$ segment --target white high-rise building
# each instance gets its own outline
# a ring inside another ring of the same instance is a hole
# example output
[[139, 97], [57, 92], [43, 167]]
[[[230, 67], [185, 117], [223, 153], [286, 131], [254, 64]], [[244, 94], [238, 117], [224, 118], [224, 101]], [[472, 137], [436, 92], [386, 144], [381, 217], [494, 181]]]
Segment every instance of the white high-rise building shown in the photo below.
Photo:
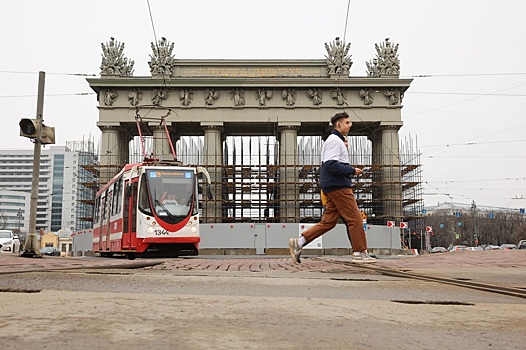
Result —
[[[96, 189], [97, 176], [93, 170], [97, 160], [92, 142], [86, 141], [80, 142], [67, 142], [66, 146], [53, 146], [42, 148], [40, 164], [40, 177], [38, 193], [36, 228], [56, 232], [62, 228], [70, 229], [73, 231], [92, 228], [92, 221], [93, 202]], [[31, 194], [31, 189], [33, 166], [33, 149], [0, 149], [0, 190], [20, 192]], [[29, 203], [26, 208], [21, 208], [26, 224], [29, 219]]]
[[29, 224], [30, 193], [26, 192], [14, 191], [0, 189], [0, 229], [5, 229], [12, 230], [15, 232], [27, 232]]

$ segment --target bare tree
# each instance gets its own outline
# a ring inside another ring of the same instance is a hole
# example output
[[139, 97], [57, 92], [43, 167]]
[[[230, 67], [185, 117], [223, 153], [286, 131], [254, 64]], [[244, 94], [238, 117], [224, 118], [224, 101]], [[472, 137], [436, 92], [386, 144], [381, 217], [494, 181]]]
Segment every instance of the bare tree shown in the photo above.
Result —
[[455, 217], [450, 210], [441, 210], [425, 217], [425, 225], [434, 228], [431, 237], [431, 246], [442, 246], [446, 247], [459, 244], [476, 245], [486, 245], [490, 244], [499, 245], [507, 243], [516, 243], [521, 239], [526, 239], [526, 216], [518, 212], [512, 210], [493, 212], [491, 216], [478, 211], [470, 214], [464, 214], [460, 217]]
[[7, 218], [3, 212], [0, 212], [0, 229], [6, 229], [7, 225]]

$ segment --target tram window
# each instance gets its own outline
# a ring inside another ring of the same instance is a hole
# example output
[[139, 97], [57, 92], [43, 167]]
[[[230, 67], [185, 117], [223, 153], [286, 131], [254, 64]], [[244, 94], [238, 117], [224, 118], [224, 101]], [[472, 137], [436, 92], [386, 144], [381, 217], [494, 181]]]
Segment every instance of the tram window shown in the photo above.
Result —
[[148, 191], [145, 174], [143, 174], [141, 178], [141, 184], [139, 192], [139, 209], [145, 213], [148, 214], [152, 215], [152, 211], [150, 205], [149, 197], [148, 195]]
[[125, 196], [127, 197], [131, 197], [132, 193], [132, 187], [131, 185], [127, 185], [125, 189]]
[[116, 183], [114, 189], [112, 201], [113, 201], [112, 206], [112, 215], [116, 215], [116, 214], [120, 213], [122, 206], [122, 180], [124, 179], [120, 178]]
[[104, 194], [104, 197], [102, 197], [102, 212], [101, 210], [102, 216], [102, 220], [104, 221], [106, 218], [107, 199], [107, 194]]
[[94, 218], [94, 222], [98, 222], [98, 221], [100, 217], [100, 197], [97, 197], [95, 203]]

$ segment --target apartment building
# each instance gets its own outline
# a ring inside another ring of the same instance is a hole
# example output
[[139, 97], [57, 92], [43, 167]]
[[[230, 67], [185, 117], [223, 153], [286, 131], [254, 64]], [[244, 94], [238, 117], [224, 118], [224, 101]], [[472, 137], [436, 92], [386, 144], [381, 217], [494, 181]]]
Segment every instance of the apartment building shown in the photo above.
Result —
[[[92, 221], [93, 201], [96, 191], [97, 175], [93, 170], [97, 160], [92, 142], [86, 141], [80, 142], [67, 142], [65, 146], [55, 146], [43, 147], [40, 162], [40, 178], [38, 192], [36, 228], [55, 232], [63, 228], [74, 231], [92, 228]], [[13, 192], [17, 192], [30, 195], [31, 191], [33, 168], [33, 149], [0, 149], [0, 194], [8, 190], [11, 196]], [[26, 231], [29, 223], [29, 202], [25, 202], [24, 207], [20, 206], [16, 208], [22, 210]], [[5, 215], [11, 221], [14, 208], [11, 205]], [[16, 221], [18, 225], [18, 216]]]

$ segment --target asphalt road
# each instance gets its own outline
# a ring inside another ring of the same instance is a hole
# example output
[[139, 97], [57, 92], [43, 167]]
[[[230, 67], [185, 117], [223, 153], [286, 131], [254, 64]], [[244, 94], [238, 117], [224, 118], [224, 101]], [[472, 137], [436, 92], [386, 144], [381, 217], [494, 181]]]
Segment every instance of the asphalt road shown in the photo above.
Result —
[[305, 259], [301, 266], [295, 266], [286, 258], [199, 258], [191, 259], [164, 259], [151, 266], [131, 269], [80, 268], [73, 270], [52, 270], [0, 275], [0, 349], [26, 349], [30, 347], [58, 349], [383, 349], [455, 349], [466, 347], [473, 349], [524, 349], [524, 323], [526, 312], [526, 300], [435, 283], [384, 276], [355, 267], [338, 264], [330, 259]]

